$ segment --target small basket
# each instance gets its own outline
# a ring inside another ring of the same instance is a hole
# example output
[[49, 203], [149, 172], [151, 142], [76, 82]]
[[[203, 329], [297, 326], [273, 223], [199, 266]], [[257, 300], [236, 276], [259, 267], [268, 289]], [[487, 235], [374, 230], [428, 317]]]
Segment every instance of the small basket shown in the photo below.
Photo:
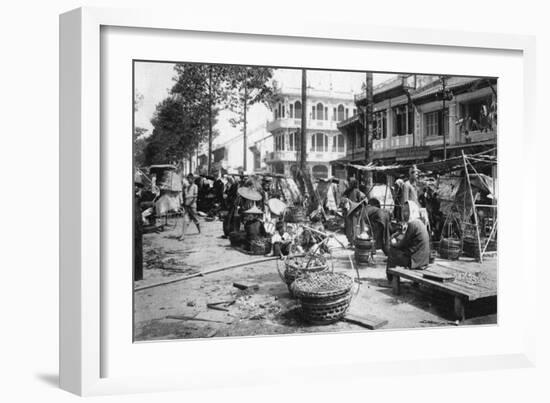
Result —
[[442, 238], [439, 243], [439, 253], [442, 258], [452, 260], [457, 260], [460, 256], [462, 252], [461, 241], [457, 239], [447, 238]]
[[306, 274], [296, 279], [291, 287], [295, 296], [299, 298], [302, 306], [302, 314], [305, 321], [314, 324], [328, 324], [336, 322], [342, 319], [350, 305], [352, 297], [353, 280], [348, 276], [342, 273], [322, 272]]
[[251, 241], [250, 242], [250, 252], [254, 255], [264, 255], [269, 253], [271, 249], [271, 240], [268, 238], [259, 238]]

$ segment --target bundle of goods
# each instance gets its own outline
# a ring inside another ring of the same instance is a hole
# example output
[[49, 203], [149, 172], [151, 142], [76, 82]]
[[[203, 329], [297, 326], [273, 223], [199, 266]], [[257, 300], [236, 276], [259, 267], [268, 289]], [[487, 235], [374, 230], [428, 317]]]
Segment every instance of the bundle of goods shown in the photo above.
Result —
[[[470, 257], [479, 258], [480, 253], [479, 252], [478, 240], [474, 237], [465, 237], [463, 240], [463, 251], [464, 255]], [[497, 243], [495, 239], [491, 239], [485, 250], [487, 252], [494, 252], [497, 248]], [[488, 239], [482, 236], [481, 240], [481, 244], [482, 250], [487, 243]]]
[[236, 247], [240, 247], [245, 241], [246, 243], [246, 235], [245, 231], [234, 231], [229, 233], [229, 238], [231, 246]]
[[292, 289], [291, 287], [293, 283], [297, 278], [305, 275], [311, 273], [328, 271], [329, 266], [327, 260], [322, 254], [309, 254], [305, 255], [289, 257], [287, 256], [284, 261], [285, 269], [282, 274], [277, 263], [277, 267], [280, 277], [286, 284], [291, 295], [293, 295]]
[[263, 238], [258, 238], [254, 239], [249, 242], [250, 248], [250, 252], [254, 255], [263, 255], [268, 254], [271, 250], [271, 239], [267, 237], [261, 237]]
[[375, 254], [376, 249], [375, 248], [374, 241], [367, 235], [360, 234], [355, 241], [355, 259], [357, 263], [369, 263], [370, 259], [371, 259], [371, 255]]
[[304, 207], [300, 206], [292, 206], [288, 208], [287, 208], [285, 216], [285, 221], [293, 223], [297, 223], [304, 222], [306, 221], [307, 215]]
[[292, 289], [295, 296], [300, 299], [303, 317], [305, 321], [314, 324], [328, 324], [336, 322], [342, 319], [351, 303], [353, 282], [350, 277], [342, 273], [336, 273], [325, 271], [323, 272], [311, 273], [297, 278], [292, 285]]
[[442, 238], [439, 242], [439, 254], [442, 258], [452, 260], [457, 260], [461, 254], [462, 250], [461, 242], [459, 239], [447, 238]]
[[172, 171], [165, 171], [160, 179], [161, 179], [158, 185], [161, 190], [165, 190], [178, 192], [182, 192], [182, 181], [180, 176], [176, 172]]

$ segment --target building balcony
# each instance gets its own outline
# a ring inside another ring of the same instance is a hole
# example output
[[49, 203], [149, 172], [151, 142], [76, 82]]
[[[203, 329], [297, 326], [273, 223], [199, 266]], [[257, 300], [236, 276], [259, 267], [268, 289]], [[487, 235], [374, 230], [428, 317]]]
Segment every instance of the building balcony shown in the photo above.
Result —
[[[307, 162], [329, 162], [341, 158], [345, 157], [346, 153], [344, 151], [340, 152], [336, 151], [319, 152], [313, 151], [307, 151]], [[266, 154], [265, 161], [267, 164], [282, 161], [298, 161], [299, 157], [299, 152], [295, 151], [275, 151]]]
[[393, 149], [413, 147], [413, 137], [412, 133], [407, 135], [399, 136], [393, 136], [388, 138], [376, 140], [373, 141], [373, 148], [372, 146], [373, 151], [380, 151]]
[[[301, 119], [285, 118], [273, 120], [267, 123], [267, 131], [272, 132], [281, 129], [297, 129], [301, 128]], [[326, 130], [337, 131], [337, 122], [332, 120], [321, 120], [307, 119], [307, 131], [318, 130]]]

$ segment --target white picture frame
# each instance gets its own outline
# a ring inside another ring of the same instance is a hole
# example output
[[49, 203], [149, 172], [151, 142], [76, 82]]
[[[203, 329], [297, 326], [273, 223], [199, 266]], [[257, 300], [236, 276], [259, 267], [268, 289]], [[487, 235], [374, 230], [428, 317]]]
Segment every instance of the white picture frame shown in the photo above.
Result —
[[[402, 359], [359, 356], [344, 360], [316, 360], [315, 351], [308, 349], [312, 339], [333, 347], [344, 341], [353, 347], [369, 336], [368, 343], [382, 343], [382, 338], [419, 340], [425, 337], [419, 330], [370, 334], [295, 336], [158, 343], [148, 343], [143, 349], [161, 348], [164, 355], [172, 349], [226, 351], [228, 347], [235, 349], [250, 349], [251, 356], [266, 351], [272, 352], [272, 366], [254, 362], [247, 368], [243, 364], [229, 374], [200, 364], [200, 356], [191, 356], [188, 362], [172, 364], [161, 374], [125, 374], [123, 369], [111, 376], [104, 361], [120, 347], [107, 341], [105, 317], [112, 315], [106, 302], [107, 292], [103, 283], [106, 246], [102, 237], [102, 210], [108, 202], [105, 165], [106, 155], [101, 135], [104, 129], [102, 121], [102, 43], [101, 32], [104, 27], [110, 27], [251, 36], [256, 41], [336, 41], [334, 45], [370, 43], [380, 47], [397, 45], [419, 50], [428, 47], [461, 51], [470, 49], [479, 53], [491, 50], [513, 52], [521, 61], [522, 98], [516, 102], [522, 106], [518, 122], [502, 118], [505, 133], [508, 124], [523, 133], [524, 146], [518, 158], [520, 163], [527, 163], [534, 152], [535, 39], [529, 36], [364, 26], [351, 20], [327, 25], [323, 21], [308, 20], [290, 29], [273, 21], [218, 19], [147, 10], [114, 10], [98, 8], [81, 8], [61, 15], [60, 20], [60, 365], [60, 384], [63, 389], [81, 395], [146, 392], [232, 385], [293, 381], [299, 375], [302, 382], [317, 380], [386, 374], [402, 374], [421, 370], [427, 372], [527, 367], [534, 365], [535, 311], [535, 294], [527, 290], [518, 303], [522, 312], [533, 312], [523, 316], [507, 346], [486, 354], [474, 349], [470, 355], [448, 354], [442, 350], [429, 354], [413, 354], [404, 349], [400, 352]], [[511, 230], [519, 234], [516, 247], [520, 253], [529, 247], [527, 234], [535, 232], [532, 220], [519, 219], [522, 224]], [[498, 326], [481, 329], [480, 337], [507, 338], [511, 317], [500, 318]], [[530, 279], [537, 277], [534, 253], [523, 253], [521, 278]], [[436, 340], [456, 331], [465, 339], [479, 337], [469, 329], [421, 330]], [[505, 299], [514, 297], [499, 278], [499, 315], [511, 306]], [[303, 354], [303, 362], [277, 358], [277, 353], [288, 347]], [[523, 185], [526, 189], [535, 187], [535, 176], [524, 179]], [[506, 167], [505, 148], [498, 161]], [[524, 218], [528, 217], [527, 205], [518, 212]], [[239, 356], [228, 353], [225, 359], [238, 360]], [[131, 167], [120, 166], [127, 174], [131, 175]], [[131, 294], [131, 286], [118, 292]], [[500, 186], [505, 197], [507, 193], [505, 183]], [[514, 263], [509, 260], [500, 270]], [[507, 206], [505, 201], [502, 205], [505, 215]]]

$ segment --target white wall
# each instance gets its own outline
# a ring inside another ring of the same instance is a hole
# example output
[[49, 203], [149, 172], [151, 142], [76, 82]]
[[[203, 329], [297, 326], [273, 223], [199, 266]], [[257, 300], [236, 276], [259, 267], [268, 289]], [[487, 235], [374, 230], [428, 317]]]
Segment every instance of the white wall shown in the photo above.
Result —
[[[172, 12], [222, 15], [238, 24], [239, 19], [270, 18], [290, 26], [314, 15], [328, 25], [331, 21], [353, 19], [357, 24], [398, 25], [413, 27], [537, 34], [537, 65], [540, 76], [550, 71], [550, 36], [546, 3], [541, 1], [504, 2], [493, 0], [481, 1], [442, 2], [438, 0], [420, 0], [416, 1], [394, 0], [389, 13], [387, 2], [362, 2], [343, 0], [336, 3], [285, 1], [266, 3], [218, 0], [186, 3], [176, 0], [59, 0], [55, 1], [23, 0], [3, 2], [0, 27], [2, 60], [0, 64], [2, 133], [0, 166], [4, 174], [10, 173], [10, 179], [4, 182], [0, 204], [3, 214], [1, 238], [1, 281], [0, 304], [2, 311], [0, 393], [4, 402], [78, 402], [83, 401], [56, 388], [58, 357], [58, 117], [58, 14], [78, 6], [137, 7], [167, 7]], [[354, 378], [345, 383], [302, 384], [299, 379], [289, 385], [258, 386], [250, 389], [199, 390], [149, 395], [92, 398], [92, 402], [268, 402], [299, 401], [336, 402], [365, 400], [375, 402], [462, 402], [468, 399], [480, 402], [541, 402], [548, 398], [549, 338], [547, 300], [543, 298], [548, 280], [548, 270], [538, 279], [523, 279], [518, 267], [518, 286], [537, 288], [540, 301], [538, 340], [539, 367], [528, 370], [485, 371], [449, 374], [415, 374], [397, 379], [386, 377]], [[537, 96], [539, 141], [539, 158], [529, 170], [529, 176], [536, 171], [544, 175], [548, 140], [547, 131], [542, 123], [550, 109], [547, 82], [541, 81]], [[540, 252], [546, 239], [540, 224], [540, 233], [532, 236]], [[539, 201], [550, 199], [547, 186], [541, 186], [538, 190]], [[225, 363], [230, 377], [232, 363]], [[541, 214], [538, 219], [547, 221], [547, 215]], [[369, 343], [369, 335], [365, 332], [365, 343]], [[17, 180], [12, 180], [11, 174], [17, 174]], [[548, 265], [541, 261], [541, 269]]]

